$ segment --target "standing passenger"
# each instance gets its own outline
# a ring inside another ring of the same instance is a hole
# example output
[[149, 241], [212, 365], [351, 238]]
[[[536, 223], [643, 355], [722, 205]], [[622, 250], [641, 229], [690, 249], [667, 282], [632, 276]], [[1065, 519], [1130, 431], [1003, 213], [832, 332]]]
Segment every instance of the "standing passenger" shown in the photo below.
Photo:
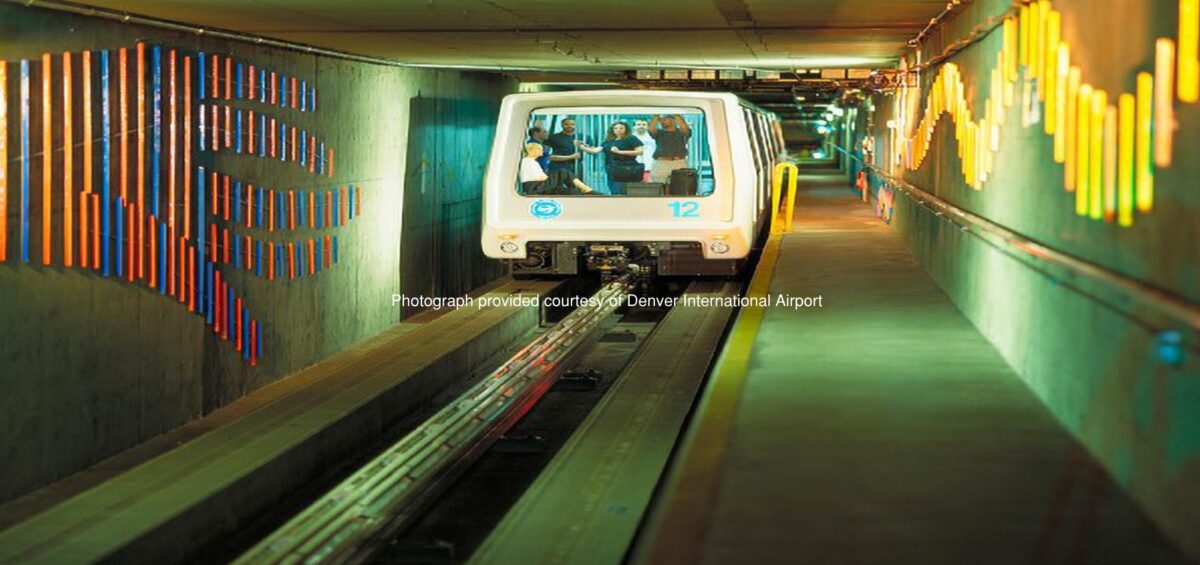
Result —
[[643, 164], [644, 167], [643, 182], [649, 182], [653, 162], [652, 157], [656, 149], [657, 143], [650, 134], [647, 129], [648, 123], [646, 119], [639, 119], [635, 121], [635, 131], [634, 135], [642, 142], [643, 148], [643, 153], [637, 157], [638, 162]]
[[525, 148], [525, 155], [520, 162], [518, 179], [521, 186], [520, 195], [595, 195], [595, 190], [579, 179], [568, 169], [559, 169], [548, 172], [543, 170], [537, 161], [541, 157], [544, 145], [538, 143], [526, 143]]
[[649, 125], [649, 133], [658, 145], [653, 155], [654, 161], [651, 170], [651, 181], [658, 183], [669, 183], [672, 171], [687, 167], [687, 161], [688, 153], [687, 144], [691, 136], [690, 127], [682, 116], [678, 114], [674, 116], [658, 115], [653, 118]]
[[608, 178], [609, 188], [609, 193], [613, 195], [626, 195], [625, 184], [629, 182], [635, 182], [641, 179], [643, 168], [641, 164], [637, 162], [637, 157], [643, 154], [642, 142], [635, 136], [630, 134], [628, 123], [618, 121], [610, 126], [605, 142], [600, 147], [591, 147], [585, 144], [580, 144], [580, 149], [591, 154], [603, 153], [605, 160], [605, 167]]
[[577, 165], [581, 156], [576, 138], [576, 121], [572, 118], [565, 118], [562, 122], [560, 132], [549, 135], [545, 143], [551, 150], [547, 171], [562, 170], [568, 170], [578, 177]]

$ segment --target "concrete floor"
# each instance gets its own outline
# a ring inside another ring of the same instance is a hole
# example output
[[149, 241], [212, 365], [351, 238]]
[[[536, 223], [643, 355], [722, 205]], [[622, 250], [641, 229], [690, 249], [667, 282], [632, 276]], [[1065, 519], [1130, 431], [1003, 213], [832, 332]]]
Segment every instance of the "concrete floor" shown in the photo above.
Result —
[[1186, 562], [1058, 423], [911, 256], [895, 233], [847, 189], [844, 176], [803, 177], [795, 233], [785, 237], [771, 288], [772, 294], [822, 295], [824, 308], [805, 310], [771, 309], [764, 318], [736, 416], [702, 550], [705, 563], [1167, 563]]

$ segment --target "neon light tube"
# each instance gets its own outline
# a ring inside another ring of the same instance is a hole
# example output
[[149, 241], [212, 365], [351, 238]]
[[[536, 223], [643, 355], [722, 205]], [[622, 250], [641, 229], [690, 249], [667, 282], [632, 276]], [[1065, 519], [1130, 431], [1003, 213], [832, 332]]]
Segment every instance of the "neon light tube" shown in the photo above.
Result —
[[74, 147], [73, 138], [72, 71], [72, 62], [70, 52], [64, 52], [62, 56], [63, 68], [62, 81], [63, 103], [62, 113], [63, 119], [63, 184], [62, 188], [63, 204], [63, 265], [69, 267], [73, 266], [74, 260], [74, 250], [73, 243], [75, 235], [73, 213], [75, 206], [73, 200], [74, 187], [73, 182], [73, 161]]
[[1069, 134], [1067, 98], [1068, 92], [1070, 49], [1068, 45], [1060, 42], [1056, 58], [1054, 106], [1055, 117], [1054, 148], [1054, 158], [1056, 163], [1065, 163], [1067, 156], [1066, 138]]
[[1155, 100], [1154, 114], [1155, 118], [1155, 148], [1154, 152], [1156, 165], [1161, 168], [1168, 168], [1172, 162], [1172, 149], [1175, 120], [1173, 106], [1175, 54], [1174, 43], [1169, 39], [1161, 38], [1156, 41]]
[[191, 154], [192, 150], [191, 143], [191, 103], [192, 99], [191, 86], [191, 57], [186, 55], [183, 59], [184, 63], [184, 100], [183, 145], [183, 193], [184, 203], [182, 236], [186, 239], [190, 239], [191, 235], [190, 227], [191, 195]]
[[161, 47], [156, 45], [151, 48], [152, 116], [150, 174], [151, 192], [150, 213], [157, 218], [161, 217], [160, 198], [161, 161], [162, 145], [162, 72]]
[[1135, 95], [1124, 93], [1119, 96], [1119, 128], [1118, 153], [1118, 197], [1117, 216], [1119, 225], [1127, 227], [1133, 224], [1134, 196], [1134, 156], [1135, 124]]
[[1179, 7], [1178, 95], [1180, 100], [1184, 102], [1193, 103], [1200, 101], [1200, 0], [1180, 0]]
[[115, 213], [115, 225], [114, 234], [116, 238], [115, 246], [116, 252], [115, 267], [115, 273], [118, 278], [124, 276], [124, 215], [125, 217], [124, 208], [125, 208], [124, 201], [119, 195], [114, 199]]
[[1090, 134], [1091, 138], [1091, 145], [1089, 159], [1090, 172], [1089, 185], [1089, 217], [1098, 220], [1103, 218], [1104, 163], [1105, 118], [1107, 107], [1107, 95], [1105, 91], [1097, 89], [1092, 94]]
[[137, 194], [136, 198], [138, 221], [137, 232], [137, 278], [142, 279], [146, 277], [145, 236], [146, 224], [145, 220], [147, 213], [145, 206], [146, 187], [145, 182], [146, 134], [145, 51], [145, 44], [141, 42], [136, 44], [137, 67], [136, 79], [137, 91], [137, 120], [135, 124], [137, 135]]
[[175, 225], [176, 179], [176, 146], [178, 141], [176, 124], [177, 120], [177, 106], [176, 101], [177, 93], [176, 74], [176, 51], [172, 48], [168, 53], [168, 129], [168, 175], [167, 222], [168, 230], [173, 229]]
[[1103, 166], [1104, 186], [1102, 202], [1102, 214], [1105, 221], [1110, 222], [1116, 219], [1117, 208], [1118, 140], [1118, 129], [1119, 113], [1116, 106], [1108, 105], [1104, 110], [1103, 147]]
[[1153, 141], [1153, 106], [1155, 98], [1153, 90], [1154, 77], [1144, 72], [1137, 75], [1136, 126], [1136, 187], [1135, 191], [1137, 210], [1144, 213], [1152, 211], [1154, 191], [1154, 164], [1152, 159]]
[[112, 271], [110, 260], [112, 237], [111, 229], [112, 225], [111, 174], [110, 161], [111, 147], [110, 76], [110, 54], [108, 50], [101, 50], [100, 55], [101, 109], [101, 170], [102, 174], [101, 185], [102, 189], [101, 204], [103, 208], [102, 247], [102, 263], [104, 276], [109, 276]]
[[129, 156], [128, 135], [129, 119], [128, 96], [128, 48], [119, 48], [118, 53], [118, 88], [120, 163], [120, 197], [127, 205], [130, 201], [128, 192], [129, 186]]
[[1078, 96], [1078, 107], [1076, 143], [1077, 147], [1076, 167], [1076, 213], [1083, 216], [1088, 214], [1090, 198], [1088, 192], [1090, 185], [1090, 173], [1091, 137], [1090, 133], [1092, 100], [1092, 87], [1088, 83], [1080, 86]]
[[30, 149], [29, 117], [30, 109], [29, 61], [22, 59], [20, 66], [20, 99], [21, 121], [21, 209], [20, 213], [21, 231], [21, 262], [29, 263], [29, 231]]
[[7, 61], [0, 59], [0, 263], [6, 262], [7, 258], [8, 174], [8, 152], [7, 141], [8, 137], [7, 84]]
[[1060, 32], [1061, 23], [1059, 12], [1044, 10], [1044, 43], [1039, 56], [1043, 67], [1041, 75], [1043, 79], [1043, 87], [1039, 88], [1039, 93], [1045, 101], [1045, 109], [1044, 130], [1047, 135], [1055, 135], [1058, 126], [1056, 101], [1057, 91], [1057, 86], [1060, 82], [1058, 75], [1059, 62]]
[[52, 92], [51, 88], [52, 62], [50, 53], [44, 53], [41, 58], [42, 74], [41, 104], [42, 110], [42, 241], [42, 265], [50, 265], [52, 260], [52, 186], [52, 160], [53, 156], [52, 135]]

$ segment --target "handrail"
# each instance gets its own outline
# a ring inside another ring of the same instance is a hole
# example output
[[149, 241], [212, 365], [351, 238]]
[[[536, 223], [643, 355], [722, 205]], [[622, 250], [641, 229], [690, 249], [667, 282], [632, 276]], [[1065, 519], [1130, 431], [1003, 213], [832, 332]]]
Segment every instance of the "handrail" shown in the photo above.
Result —
[[[979, 238], [1005, 252], [1014, 251], [1035, 262], [1039, 261], [1064, 269], [1069, 275], [1100, 283], [1124, 300], [1113, 301], [1110, 305], [1155, 331], [1169, 329], [1137, 317], [1134, 307], [1120, 308], [1124, 305], [1139, 304], [1165, 317], [1182, 322], [1194, 334], [1200, 334], [1200, 306], [1170, 291], [1114, 271], [1050, 247], [974, 213], [954, 205], [902, 179], [895, 177], [864, 161], [835, 143], [834, 148], [886, 180], [888, 184], [900, 190], [923, 206], [961, 226], [963, 231]], [[1193, 342], [1191, 347], [1200, 351], [1200, 346]]]

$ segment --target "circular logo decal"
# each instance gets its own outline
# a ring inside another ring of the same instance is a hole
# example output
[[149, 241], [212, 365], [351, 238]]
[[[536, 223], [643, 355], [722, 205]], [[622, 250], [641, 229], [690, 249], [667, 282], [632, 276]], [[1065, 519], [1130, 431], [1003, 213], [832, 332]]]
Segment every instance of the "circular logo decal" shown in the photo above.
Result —
[[535, 201], [531, 204], [530, 211], [531, 215], [536, 218], [546, 220], [552, 219], [558, 217], [562, 212], [562, 204], [555, 200], [545, 199], [540, 199]]

